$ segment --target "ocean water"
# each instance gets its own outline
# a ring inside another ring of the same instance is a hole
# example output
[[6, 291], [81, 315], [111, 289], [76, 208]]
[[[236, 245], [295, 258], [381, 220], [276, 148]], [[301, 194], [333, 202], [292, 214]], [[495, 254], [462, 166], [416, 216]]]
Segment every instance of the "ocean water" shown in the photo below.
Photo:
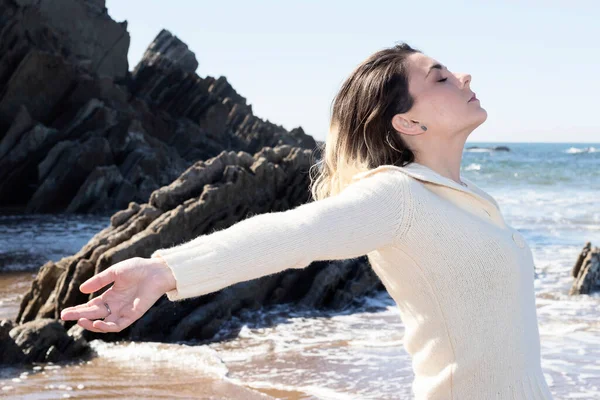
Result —
[[[395, 304], [384, 291], [374, 296], [357, 300], [356, 307], [338, 313], [306, 311], [284, 305], [247, 313], [230, 320], [216, 338], [225, 338], [229, 329], [240, 329], [236, 338], [203, 345], [148, 343], [107, 343], [97, 340], [90, 342], [100, 356], [92, 360], [70, 365], [39, 365], [32, 369], [6, 368], [0, 370], [0, 397], [42, 399], [71, 397], [88, 398], [180, 398], [249, 399], [258, 398], [311, 399], [411, 399], [412, 361], [403, 348], [404, 328]], [[562, 143], [471, 143], [466, 144], [461, 173], [497, 199], [506, 222], [523, 234], [534, 254], [536, 304], [540, 330], [543, 373], [556, 399], [600, 399], [600, 295], [567, 296], [573, 281], [570, 271], [586, 241], [600, 247], [600, 144]], [[27, 291], [36, 269], [49, 259], [56, 260], [75, 252], [95, 233], [107, 225], [110, 217], [61, 217], [45, 215], [17, 216], [0, 215], [0, 267], [6, 272], [0, 273], [0, 318], [15, 318], [22, 295]], [[469, 150], [470, 146], [491, 147], [506, 145], [511, 151]]]

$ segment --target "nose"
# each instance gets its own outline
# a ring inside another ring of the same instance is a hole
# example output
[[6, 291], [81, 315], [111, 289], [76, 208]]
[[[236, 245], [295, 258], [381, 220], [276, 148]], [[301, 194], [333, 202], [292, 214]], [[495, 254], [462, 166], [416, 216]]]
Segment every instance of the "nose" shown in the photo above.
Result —
[[467, 86], [467, 84], [470, 84], [472, 78], [470, 74], [460, 74], [459, 80], [462, 84], [463, 87]]

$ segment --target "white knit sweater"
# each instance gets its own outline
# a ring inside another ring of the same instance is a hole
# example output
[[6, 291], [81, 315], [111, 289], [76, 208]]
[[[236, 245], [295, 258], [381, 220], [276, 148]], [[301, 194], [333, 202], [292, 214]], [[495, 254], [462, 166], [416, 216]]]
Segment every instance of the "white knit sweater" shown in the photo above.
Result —
[[151, 257], [161, 257], [173, 271], [178, 286], [166, 295], [172, 301], [203, 295], [242, 281], [246, 281], [291, 268], [302, 268], [317, 260], [347, 259], [367, 255], [371, 265], [398, 306], [405, 329], [404, 347], [411, 357], [415, 377], [412, 388], [416, 399], [455, 400], [552, 400], [541, 369], [539, 334], [533, 283], [534, 269], [532, 253], [523, 236], [505, 222], [497, 203], [491, 196], [464, 177], [465, 187], [421, 164], [412, 163], [404, 167], [385, 165], [356, 175], [352, 183], [338, 195], [304, 204], [288, 211], [259, 214], [241, 221], [227, 229], [200, 236], [184, 244], [155, 251]]

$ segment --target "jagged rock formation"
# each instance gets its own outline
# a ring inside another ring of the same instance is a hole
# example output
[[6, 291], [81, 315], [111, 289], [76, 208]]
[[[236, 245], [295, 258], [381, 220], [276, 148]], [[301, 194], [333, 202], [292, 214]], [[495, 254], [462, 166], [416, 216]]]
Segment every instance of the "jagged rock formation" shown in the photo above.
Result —
[[314, 150], [317, 143], [299, 127], [289, 132], [282, 127], [255, 117], [247, 100], [236, 92], [224, 77], [200, 77], [194, 72], [198, 64], [194, 54], [180, 40], [164, 30], [156, 38], [132, 73], [128, 71], [127, 54], [129, 39], [125, 23], [116, 23], [108, 15], [103, 1], [61, 0], [61, 7], [49, 0], [0, 0], [0, 151], [0, 207], [11, 207], [27, 212], [116, 212], [132, 202], [145, 203], [153, 191], [170, 183], [195, 162], [213, 157], [224, 151], [245, 151], [253, 154], [264, 147], [286, 144]]
[[149, 256], [155, 249], [180, 243], [228, 226], [257, 213], [288, 210], [310, 200], [309, 169], [321, 155], [316, 142], [299, 128], [290, 131], [253, 115], [251, 105], [223, 78], [199, 77], [195, 72], [199, 62], [185, 44], [165, 30], [161, 31], [132, 72], [128, 72], [126, 57], [129, 40], [125, 23], [117, 24], [108, 17], [103, 1], [61, 0], [61, 13], [56, 12], [50, 0], [0, 0], [0, 207], [22, 207], [24, 212], [113, 212], [110, 225], [98, 233], [76, 254], [43, 265], [23, 299], [15, 321], [0, 321], [0, 363], [58, 361], [80, 356], [88, 351], [87, 340], [98, 338], [105, 340], [200, 341], [210, 339], [230, 317], [246, 309], [271, 304], [292, 302], [309, 307], [343, 308], [362, 295], [384, 288], [365, 257], [335, 262], [319, 261], [303, 269], [293, 269], [234, 285], [217, 292], [179, 302], [170, 302], [164, 295], [143, 317], [122, 332], [99, 334], [59, 319], [61, 309], [86, 302], [102, 293], [82, 294], [78, 288], [85, 280], [124, 259]]
[[[198, 161], [171, 184], [153, 192], [147, 204], [130, 203], [128, 208], [113, 215], [109, 226], [93, 237], [78, 253], [54, 263], [49, 261], [42, 267], [22, 302], [16, 322], [23, 323], [42, 318], [58, 319], [63, 308], [83, 303], [103, 292], [86, 295], [79, 291], [79, 285], [93, 275], [122, 260], [134, 257], [148, 257], [155, 249], [190, 240], [199, 235], [226, 228], [247, 217], [269, 211], [282, 211], [310, 201], [309, 182], [309, 169], [314, 162], [312, 151], [284, 145], [273, 148], [266, 148], [253, 156], [245, 152], [224, 152], [209, 161]], [[257, 308], [263, 305], [292, 302], [311, 308], [320, 307], [342, 308], [350, 304], [355, 298], [384, 288], [365, 257], [355, 259], [331, 262], [319, 261], [303, 269], [290, 269], [250, 281], [238, 283], [217, 292], [179, 302], [171, 302], [164, 296], [139, 320], [121, 332], [100, 334], [85, 330], [82, 334], [88, 340], [95, 338], [110, 340], [192, 341], [210, 339], [221, 327], [222, 323], [245, 308]], [[66, 326], [76, 327], [75, 321], [58, 321]]]
[[571, 274], [575, 279], [569, 293], [570, 295], [589, 294], [600, 291], [600, 247], [591, 247], [591, 242], [586, 242], [586, 243], [572, 269]]

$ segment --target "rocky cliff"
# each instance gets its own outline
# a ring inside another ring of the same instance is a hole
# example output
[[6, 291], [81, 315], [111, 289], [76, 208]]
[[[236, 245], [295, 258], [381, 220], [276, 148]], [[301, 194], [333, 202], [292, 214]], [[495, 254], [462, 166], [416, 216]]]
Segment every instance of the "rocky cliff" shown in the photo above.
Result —
[[99, 212], [111, 214], [110, 223], [74, 255], [42, 265], [22, 301], [15, 321], [0, 321], [0, 363], [59, 361], [79, 357], [87, 352], [87, 339], [96, 338], [107, 340], [197, 341], [210, 339], [230, 317], [247, 308], [255, 309], [264, 305], [289, 302], [308, 307], [344, 308], [359, 296], [384, 288], [364, 258], [332, 262], [316, 262], [304, 269], [294, 269], [233, 285], [215, 293], [174, 303], [163, 297], [140, 319], [120, 333], [98, 334], [58, 318], [63, 308], [83, 303], [101, 293], [83, 294], [77, 289], [83, 281], [121, 260], [133, 257], [147, 257], [156, 249], [185, 241], [217, 229], [223, 229], [253, 214], [290, 209], [309, 201], [309, 168], [320, 158], [320, 146], [299, 127], [290, 131], [255, 116], [245, 98], [236, 92], [226, 78], [200, 77], [195, 72], [199, 62], [185, 43], [165, 30], [161, 31], [132, 71], [128, 71], [127, 54], [129, 39], [125, 23], [115, 23], [108, 15], [103, 1], [61, 0], [59, 13], [53, 1], [0, 0], [0, 207], [10, 207], [25, 212]]
[[194, 54], [183, 42], [165, 30], [160, 32], [132, 72], [128, 71], [127, 55], [129, 40], [126, 22], [118, 23], [109, 18], [103, 1], [60, 0], [60, 7], [52, 0], [0, 0], [0, 162], [0, 207], [8, 207], [27, 212], [114, 212], [127, 207], [129, 202], [146, 202], [153, 191], [170, 183], [196, 161], [209, 159], [224, 151], [244, 151], [253, 154], [265, 147], [288, 145], [315, 150], [318, 144], [299, 127], [289, 132], [282, 127], [256, 117], [245, 98], [236, 92], [225, 77], [200, 77], [195, 73], [198, 63]]

